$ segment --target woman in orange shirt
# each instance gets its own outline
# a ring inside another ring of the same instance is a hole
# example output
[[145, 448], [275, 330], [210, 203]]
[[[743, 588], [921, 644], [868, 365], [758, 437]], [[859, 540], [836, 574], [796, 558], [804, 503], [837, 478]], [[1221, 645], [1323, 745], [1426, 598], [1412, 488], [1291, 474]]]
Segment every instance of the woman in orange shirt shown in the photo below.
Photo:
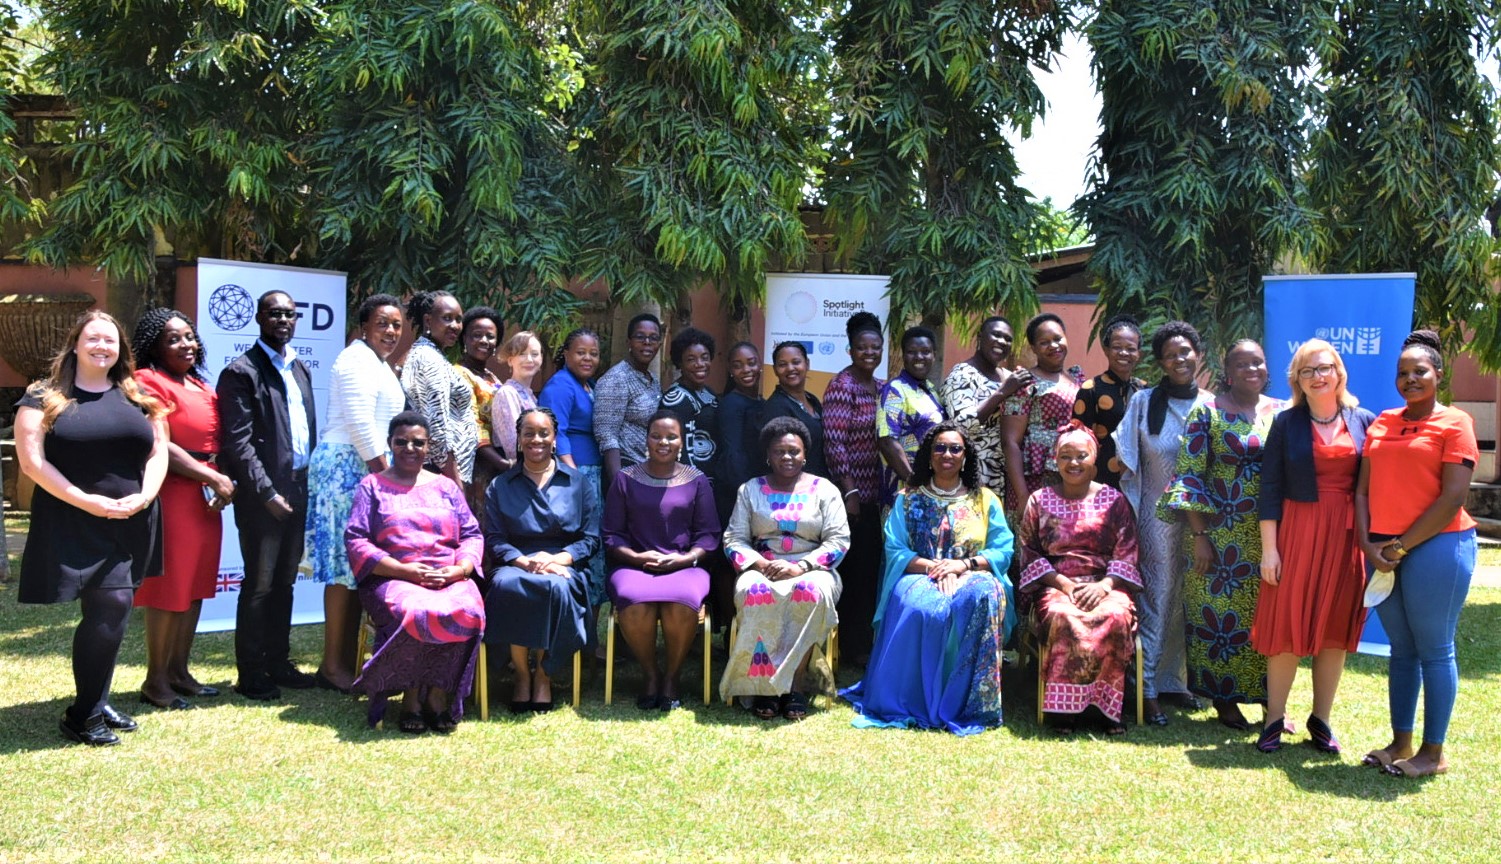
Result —
[[[1478, 454], [1472, 419], [1464, 412], [1436, 401], [1443, 366], [1438, 337], [1432, 331], [1420, 330], [1408, 335], [1399, 358], [1396, 384], [1406, 407], [1383, 412], [1368, 430], [1356, 495], [1356, 528], [1366, 560], [1376, 571], [1395, 572], [1395, 585], [1376, 610], [1390, 640], [1389, 699], [1393, 739], [1386, 747], [1371, 751], [1363, 761], [1398, 776], [1419, 777], [1445, 773], [1449, 767], [1442, 748], [1459, 685], [1453, 640], [1476, 560], [1475, 521], [1462, 509]], [[1414, 751], [1413, 736], [1419, 690], [1423, 693], [1425, 722], [1422, 745]]]

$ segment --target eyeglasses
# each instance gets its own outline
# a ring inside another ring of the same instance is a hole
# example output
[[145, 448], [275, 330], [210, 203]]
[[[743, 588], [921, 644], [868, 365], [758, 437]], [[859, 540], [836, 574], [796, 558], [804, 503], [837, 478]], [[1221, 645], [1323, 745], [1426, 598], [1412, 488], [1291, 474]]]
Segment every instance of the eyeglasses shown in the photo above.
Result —
[[632, 341], [641, 342], [647, 344], [659, 344], [662, 340], [660, 334], [637, 333], [630, 337]]
[[428, 439], [412, 439], [397, 437], [391, 439], [392, 450], [409, 449], [426, 449], [429, 443]]
[[1331, 364], [1323, 364], [1312, 367], [1304, 367], [1300, 369], [1298, 374], [1301, 379], [1306, 380], [1311, 380], [1316, 377], [1325, 378], [1333, 376], [1336, 371], [1336, 367]]
[[932, 452], [936, 454], [959, 455], [964, 453], [966, 449], [965, 445], [961, 444], [950, 444], [938, 443], [933, 445]]
[[291, 310], [271, 309], [266, 312], [267, 318], [274, 320], [295, 320], [298, 314], [295, 309]]

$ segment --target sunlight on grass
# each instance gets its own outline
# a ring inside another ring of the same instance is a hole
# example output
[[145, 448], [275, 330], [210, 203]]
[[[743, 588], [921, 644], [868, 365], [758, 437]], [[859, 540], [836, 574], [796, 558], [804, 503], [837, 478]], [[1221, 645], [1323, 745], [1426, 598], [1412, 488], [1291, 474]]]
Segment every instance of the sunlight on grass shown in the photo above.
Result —
[[[363, 703], [323, 691], [292, 691], [278, 704], [251, 703], [227, 693], [190, 712], [141, 711], [142, 729], [114, 748], [97, 752], [62, 743], [55, 724], [71, 690], [67, 656], [74, 606], [18, 607], [12, 584], [0, 593], [0, 761], [7, 791], [0, 808], [0, 860], [198, 860], [928, 861], [1489, 861], [1501, 856], [1501, 840], [1491, 826], [1501, 768], [1501, 737], [1492, 721], [1501, 709], [1501, 590], [1475, 590], [1460, 625], [1462, 695], [1450, 733], [1451, 774], [1428, 782], [1401, 781], [1358, 766], [1360, 754], [1387, 741], [1384, 659], [1352, 657], [1333, 719], [1348, 752], [1341, 758], [1319, 755], [1299, 736], [1275, 756], [1255, 753], [1252, 734], [1231, 733], [1203, 710], [1161, 730], [1132, 727], [1123, 740], [1085, 734], [1068, 741], [1041, 734], [1033, 721], [1032, 670], [1010, 672], [1006, 689], [1007, 727], [968, 739], [927, 732], [853, 730], [849, 706], [825, 702], [802, 724], [760, 723], [742, 711], [693, 703], [669, 716], [632, 707], [640, 670], [620, 663], [615, 706], [602, 705], [602, 672], [586, 667], [582, 708], [517, 720], [504, 711], [504, 664], [496, 661], [495, 713], [487, 724], [471, 714], [451, 739], [366, 729]], [[135, 613], [114, 691], [118, 706], [131, 711], [143, 671], [140, 613]], [[232, 682], [232, 635], [214, 634], [199, 639], [197, 674], [223, 688]], [[309, 662], [322, 647], [319, 627], [296, 627], [294, 653]], [[1294, 694], [1292, 716], [1303, 721], [1310, 696], [1306, 668]], [[683, 682], [696, 683], [699, 667], [689, 664]]]

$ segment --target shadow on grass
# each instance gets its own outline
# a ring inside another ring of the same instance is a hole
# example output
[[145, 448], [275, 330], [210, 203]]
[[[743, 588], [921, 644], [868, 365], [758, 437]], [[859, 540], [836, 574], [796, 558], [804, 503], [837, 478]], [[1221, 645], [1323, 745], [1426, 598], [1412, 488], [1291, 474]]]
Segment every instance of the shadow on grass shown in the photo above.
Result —
[[1289, 743], [1280, 751], [1265, 755], [1251, 746], [1228, 745], [1187, 749], [1185, 756], [1193, 766], [1205, 769], [1245, 769], [1282, 771], [1291, 783], [1304, 791], [1370, 801], [1396, 801], [1420, 791], [1423, 784], [1386, 775], [1374, 768], [1351, 763], [1334, 755], [1320, 753], [1302, 743]]
[[80, 746], [63, 738], [58, 728], [58, 723], [65, 710], [72, 702], [71, 697], [61, 697], [48, 700], [22, 703], [0, 707], [0, 755], [56, 749]]

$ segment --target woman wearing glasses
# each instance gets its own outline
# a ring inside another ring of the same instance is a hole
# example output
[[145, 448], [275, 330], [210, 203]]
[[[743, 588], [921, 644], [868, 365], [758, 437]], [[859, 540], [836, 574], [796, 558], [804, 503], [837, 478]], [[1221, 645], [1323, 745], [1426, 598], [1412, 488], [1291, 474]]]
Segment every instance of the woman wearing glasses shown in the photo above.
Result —
[[1364, 576], [1354, 528], [1354, 493], [1366, 430], [1374, 418], [1347, 389], [1347, 375], [1341, 358], [1329, 343], [1315, 338], [1302, 344], [1294, 354], [1287, 374], [1292, 396], [1289, 408], [1274, 418], [1263, 454], [1262, 489], [1258, 504], [1263, 553], [1260, 566], [1262, 583], [1251, 633], [1251, 646], [1268, 658], [1266, 723], [1256, 747], [1264, 753], [1280, 749], [1286, 703], [1301, 657], [1313, 657], [1313, 709], [1306, 723], [1313, 748], [1337, 754], [1340, 746], [1328, 722], [1347, 652], [1357, 647], [1365, 615], [1362, 599]]
[[659, 377], [651, 367], [661, 347], [662, 334], [660, 321], [652, 314], [642, 313], [631, 319], [627, 328], [629, 342], [626, 356], [599, 379], [594, 392], [594, 434], [604, 467], [602, 490], [610, 488], [620, 469], [645, 462], [647, 458], [647, 421], [657, 410], [663, 394]]
[[855, 726], [936, 728], [967, 736], [1001, 724], [1000, 649], [1015, 617], [1008, 602], [1010, 583], [1006, 575], [1014, 545], [1000, 499], [978, 481], [979, 457], [957, 423], [945, 420], [929, 431], [912, 460], [912, 476], [896, 500], [885, 525], [886, 565], [876, 617], [877, 636], [864, 680], [842, 693], [860, 712]]

